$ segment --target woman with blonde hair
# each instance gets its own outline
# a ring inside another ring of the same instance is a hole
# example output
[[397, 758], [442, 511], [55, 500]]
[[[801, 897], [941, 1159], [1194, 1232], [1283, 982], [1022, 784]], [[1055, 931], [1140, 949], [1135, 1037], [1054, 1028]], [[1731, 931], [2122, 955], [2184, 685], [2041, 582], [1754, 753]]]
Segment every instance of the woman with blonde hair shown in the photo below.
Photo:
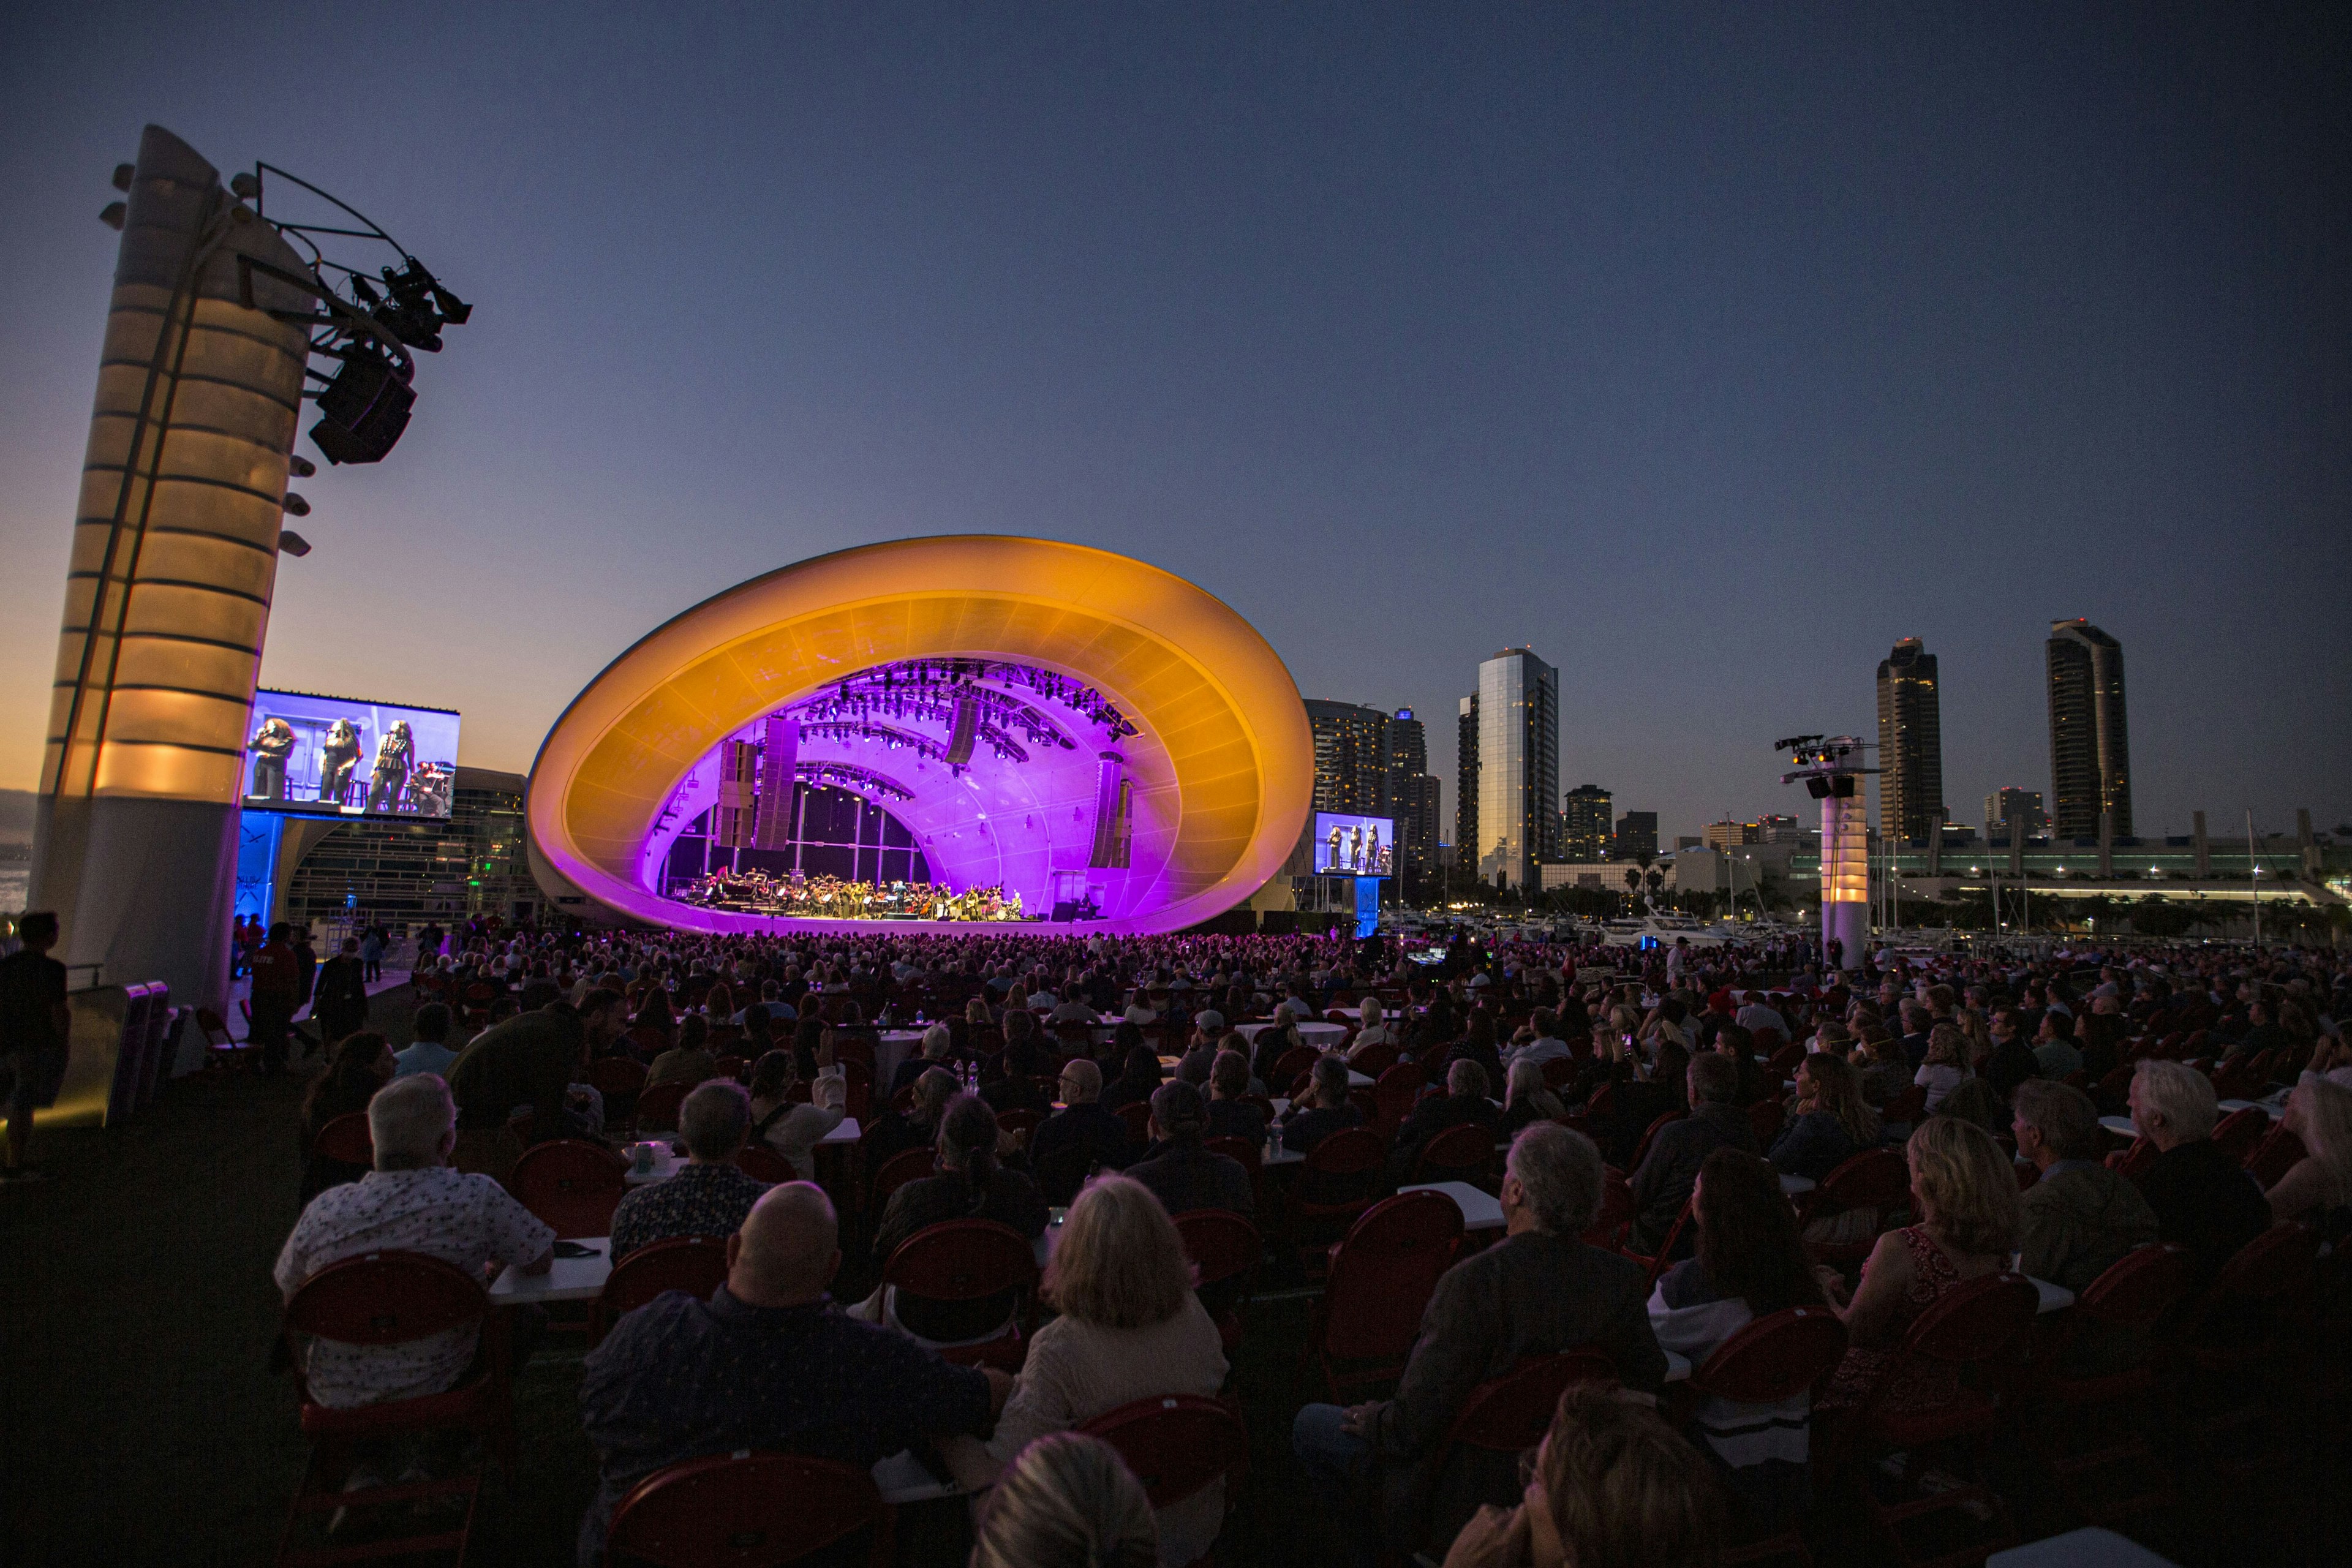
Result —
[[[1848, 1329], [1850, 1347], [1820, 1405], [1825, 1410], [1862, 1405], [1898, 1358], [1900, 1341], [1919, 1314], [1960, 1283], [2000, 1271], [2019, 1246], [2024, 1215], [2011, 1159], [1981, 1127], [1949, 1117], [1932, 1117], [1913, 1132], [1906, 1147], [1918, 1222], [1879, 1237], [1850, 1303], [1838, 1310]], [[1925, 1408], [1949, 1399], [1955, 1370], [1941, 1363], [1906, 1368], [1892, 1395], [1895, 1408]]]
[[2352, 1090], [2306, 1071], [2290, 1094], [2282, 1124], [2300, 1140], [2307, 1152], [2266, 1194], [2274, 1221], [2315, 1220], [2352, 1203]]
[[1002, 1472], [988, 1500], [970, 1561], [971, 1568], [1155, 1568], [1160, 1561], [1155, 1519], [1143, 1488], [1109, 1445], [1082, 1434], [1065, 1432], [1041, 1436], [1023, 1448]]
[[1932, 1028], [1923, 1063], [1913, 1079], [1914, 1083], [1927, 1089], [1926, 1112], [1933, 1117], [1956, 1088], [1972, 1077], [1967, 1039], [1957, 1026], [1941, 1022]]
[[1457, 1535], [1444, 1560], [1444, 1568], [1701, 1568], [1720, 1561], [1723, 1546], [1722, 1513], [1717, 1482], [1704, 1458], [1647, 1405], [1632, 1401], [1612, 1386], [1581, 1382], [1563, 1393], [1543, 1442], [1522, 1473], [1528, 1478], [1520, 1504], [1506, 1510], [1486, 1505]]
[[[1125, 1176], [1107, 1175], [1091, 1182], [1070, 1208], [1046, 1267], [1040, 1294], [1060, 1314], [1039, 1329], [986, 1450], [992, 1461], [1005, 1464], [1035, 1438], [1070, 1429], [1131, 1401], [1171, 1394], [1216, 1395], [1229, 1371], [1219, 1331], [1194, 1295], [1192, 1272], [1175, 1226], [1150, 1190]], [[1222, 1481], [1159, 1513], [1160, 1561], [1187, 1564], [1209, 1553], [1222, 1527], [1225, 1500]]]
[[1879, 1142], [1879, 1118], [1862, 1096], [1860, 1073], [1843, 1058], [1824, 1052], [1810, 1055], [1797, 1067], [1795, 1097], [1790, 1107], [1790, 1119], [1774, 1141], [1767, 1157], [1780, 1173], [1805, 1177], [1818, 1184], [1849, 1157]]

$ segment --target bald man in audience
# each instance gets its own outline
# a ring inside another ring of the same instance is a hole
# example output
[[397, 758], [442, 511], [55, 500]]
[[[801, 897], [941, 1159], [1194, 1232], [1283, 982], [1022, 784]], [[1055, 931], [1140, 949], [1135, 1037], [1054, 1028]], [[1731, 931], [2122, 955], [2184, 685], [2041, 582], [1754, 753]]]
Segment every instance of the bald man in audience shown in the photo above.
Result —
[[727, 1245], [729, 1279], [708, 1301], [673, 1290], [625, 1316], [583, 1363], [581, 1398], [583, 1426], [600, 1460], [600, 1486], [582, 1522], [577, 1552], [582, 1568], [601, 1563], [613, 1508], [646, 1474], [688, 1458], [743, 1449], [769, 1449], [834, 1460], [862, 1469], [922, 1438], [983, 1434], [992, 1427], [1013, 1385], [1001, 1371], [954, 1366], [903, 1335], [850, 1319], [835, 1309], [827, 1291], [842, 1262], [835, 1210], [820, 1187], [795, 1181], [766, 1192]]

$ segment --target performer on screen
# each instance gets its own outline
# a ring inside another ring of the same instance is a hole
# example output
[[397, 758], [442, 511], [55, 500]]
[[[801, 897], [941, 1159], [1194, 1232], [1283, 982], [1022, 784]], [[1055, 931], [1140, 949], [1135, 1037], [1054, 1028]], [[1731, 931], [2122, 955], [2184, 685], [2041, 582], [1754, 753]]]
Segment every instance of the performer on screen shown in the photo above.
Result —
[[255, 754], [251, 795], [264, 799], [281, 800], [286, 796], [286, 766], [298, 741], [294, 731], [282, 719], [273, 716], [266, 720], [248, 744]]
[[333, 722], [322, 744], [320, 752], [321, 773], [318, 799], [341, 805], [347, 800], [353, 771], [362, 748], [360, 732], [348, 718], [338, 717]]
[[1344, 865], [1342, 858], [1343, 827], [1336, 822], [1328, 831], [1328, 856], [1327, 864], [1336, 870]]
[[1367, 826], [1363, 870], [1376, 875], [1385, 868], [1381, 864], [1381, 847], [1378, 827], [1374, 825]]
[[415, 762], [413, 732], [407, 720], [395, 721], [381, 737], [373, 763], [366, 801], [367, 810], [394, 812], [401, 807], [403, 794]]

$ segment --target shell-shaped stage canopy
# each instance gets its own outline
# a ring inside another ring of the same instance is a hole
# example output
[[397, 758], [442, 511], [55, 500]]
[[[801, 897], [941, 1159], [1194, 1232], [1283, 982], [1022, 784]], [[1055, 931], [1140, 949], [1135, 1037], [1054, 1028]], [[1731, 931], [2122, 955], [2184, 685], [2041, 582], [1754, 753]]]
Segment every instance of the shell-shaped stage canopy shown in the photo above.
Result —
[[798, 781], [848, 792], [887, 812], [927, 865], [929, 881], [955, 889], [1002, 889], [1036, 914], [1081, 887], [1101, 921], [1078, 929], [1146, 933], [1181, 929], [1232, 909], [1277, 873], [1298, 841], [1313, 794], [1313, 742], [1294, 679], [1265, 638], [1221, 600], [1166, 571], [1097, 548], [1010, 536], [946, 536], [874, 544], [817, 557], [745, 582], [671, 619], [614, 660], [572, 703], [544, 742], [530, 779], [527, 812], [535, 873], [551, 894], [631, 920], [705, 931], [777, 930], [776, 918], [671, 897], [670, 845], [719, 799], [727, 742], [761, 741], [775, 718], [791, 723]]

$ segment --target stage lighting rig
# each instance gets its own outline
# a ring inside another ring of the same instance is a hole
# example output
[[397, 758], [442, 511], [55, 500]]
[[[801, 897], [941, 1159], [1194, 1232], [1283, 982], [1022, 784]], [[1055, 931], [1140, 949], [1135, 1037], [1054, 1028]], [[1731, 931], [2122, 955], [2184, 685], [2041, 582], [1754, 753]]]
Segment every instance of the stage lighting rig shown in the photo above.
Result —
[[[301, 289], [320, 303], [317, 313], [274, 313], [311, 327], [311, 353], [334, 363], [331, 372], [306, 372], [319, 385], [305, 393], [315, 400], [320, 417], [308, 434], [331, 465], [382, 461], [405, 430], [415, 401], [412, 352], [438, 353], [443, 328], [466, 323], [473, 310], [379, 225], [340, 198], [266, 162], [231, 180], [232, 194], [252, 205], [251, 214], [310, 255], [310, 275], [290, 273], [260, 261], [240, 258], [250, 303], [250, 274], [257, 270]], [[268, 215], [266, 182], [271, 178], [291, 184], [331, 205], [362, 226], [303, 223]], [[338, 238], [386, 247], [398, 257], [398, 265], [378, 265], [374, 282], [363, 268], [328, 258], [320, 241]], [[329, 274], [343, 278], [343, 293], [339, 294]]]

